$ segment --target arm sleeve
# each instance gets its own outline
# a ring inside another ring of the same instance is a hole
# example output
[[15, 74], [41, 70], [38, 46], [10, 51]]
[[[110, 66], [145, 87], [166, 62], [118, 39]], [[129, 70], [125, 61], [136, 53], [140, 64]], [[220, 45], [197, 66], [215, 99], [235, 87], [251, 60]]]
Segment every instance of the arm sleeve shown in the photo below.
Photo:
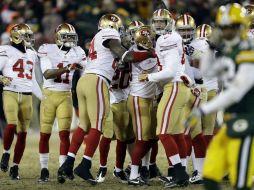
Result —
[[160, 81], [173, 79], [177, 70], [177, 68], [180, 62], [179, 52], [178, 52], [177, 48], [175, 48], [167, 51], [162, 58], [165, 62], [165, 66], [164, 66], [163, 70], [156, 73], [154, 73], [148, 74], [148, 80], [154, 82], [158, 82]]
[[35, 71], [37, 68], [35, 67], [38, 67], [36, 63], [35, 65], [32, 74], [32, 81], [33, 83], [32, 92], [38, 99], [42, 100], [42, 96], [43, 97], [41, 89], [38, 83], [36, 78]]
[[254, 64], [252, 63], [244, 63], [239, 66], [239, 71], [238, 71], [234, 80], [231, 84], [228, 89], [224, 91], [218, 96], [206, 104], [200, 107], [205, 114], [208, 114], [220, 110], [224, 109], [233, 104], [239, 102], [248, 91], [253, 87], [254, 83], [254, 79], [253, 75], [254, 71]]

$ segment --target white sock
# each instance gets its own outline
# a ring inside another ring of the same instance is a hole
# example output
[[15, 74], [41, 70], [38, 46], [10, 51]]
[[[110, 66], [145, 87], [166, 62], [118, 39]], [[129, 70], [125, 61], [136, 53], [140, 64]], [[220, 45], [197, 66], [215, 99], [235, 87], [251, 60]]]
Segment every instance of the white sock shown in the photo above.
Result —
[[59, 158], [59, 164], [60, 168], [65, 161], [67, 157], [66, 155], [60, 155]]
[[48, 169], [49, 154], [50, 153], [42, 153], [44, 154], [40, 154], [40, 160], [41, 168], [45, 168]]
[[74, 153], [68, 152], [67, 155], [71, 157], [75, 158], [76, 155]]
[[186, 167], [187, 165], [187, 159], [186, 158], [182, 158], [181, 161], [182, 166]]
[[18, 166], [19, 164], [13, 162], [13, 166]]
[[146, 166], [147, 168], [148, 169], [149, 169], [149, 165], [151, 153], [151, 148], [142, 159], [142, 166]]
[[123, 170], [119, 168], [118, 169], [115, 165], [115, 171], [117, 172], [121, 172]]
[[198, 173], [202, 175], [203, 171], [202, 173], [203, 169], [203, 165], [204, 161], [205, 158], [195, 158], [193, 162], [195, 166], [195, 168], [198, 172]]
[[137, 165], [131, 165], [131, 171], [129, 179], [131, 180], [136, 178], [139, 177], [139, 172], [138, 174], [139, 168], [139, 166]]
[[173, 166], [174, 165], [175, 165], [182, 162], [181, 161], [179, 154], [175, 154], [177, 155], [170, 156], [169, 158]]
[[7, 153], [10, 154], [10, 150], [3, 150], [3, 153]]
[[104, 166], [100, 165], [100, 167], [105, 168], [107, 168], [107, 165]]
[[84, 155], [83, 154], [83, 158], [84, 158], [91, 161], [93, 159], [91, 157]]

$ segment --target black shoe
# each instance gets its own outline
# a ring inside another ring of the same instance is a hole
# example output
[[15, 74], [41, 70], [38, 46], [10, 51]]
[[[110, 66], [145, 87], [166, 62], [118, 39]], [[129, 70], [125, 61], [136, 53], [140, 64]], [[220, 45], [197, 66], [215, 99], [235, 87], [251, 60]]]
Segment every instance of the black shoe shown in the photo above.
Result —
[[161, 175], [159, 178], [159, 179], [165, 186], [166, 183], [170, 183], [170, 182], [172, 179], [172, 177], [166, 177]]
[[18, 165], [16, 165], [10, 168], [10, 170], [9, 176], [10, 176], [12, 180], [19, 180], [20, 178], [18, 173], [19, 167], [18, 169]]
[[124, 171], [127, 177], [128, 178], [129, 178], [131, 171], [131, 166], [129, 164], [126, 169]]
[[47, 168], [42, 168], [41, 170], [41, 174], [39, 179], [38, 180], [39, 184], [40, 183], [48, 182], [49, 178], [49, 172]]
[[141, 177], [137, 177], [137, 178], [130, 180], [128, 180], [128, 185], [137, 186], [141, 186], [146, 185], [148, 184], [144, 181], [143, 180]]
[[58, 170], [57, 174], [57, 178], [59, 183], [64, 183], [66, 179], [67, 178], [71, 180], [73, 180], [74, 179], [73, 170], [75, 158], [71, 157], [72, 156], [67, 156], [67, 158], [60, 168]]
[[105, 177], [107, 172], [107, 167], [100, 167], [98, 173], [96, 177], [96, 181], [99, 183], [101, 183], [105, 181]]
[[141, 177], [143, 181], [148, 182], [149, 178], [149, 172], [146, 166], [141, 166], [140, 171], [140, 177]]
[[116, 171], [114, 168], [113, 175], [114, 177], [118, 178], [121, 183], [126, 183], [124, 184], [128, 183], [128, 179], [124, 171], [116, 172]]
[[159, 169], [156, 164], [151, 164], [153, 165], [149, 165], [149, 178], [151, 179], [156, 177], [160, 177], [161, 175], [161, 173]]
[[3, 153], [1, 160], [0, 167], [3, 172], [7, 172], [9, 167], [9, 162], [10, 154], [8, 153]]
[[92, 185], [96, 185], [97, 183], [97, 181], [95, 180], [90, 172], [91, 165], [91, 161], [84, 158], [83, 158], [81, 163], [74, 169], [74, 173], [78, 176], [86, 181]]
[[184, 167], [180, 165], [175, 165], [175, 177], [174, 175], [173, 179], [177, 185], [181, 187], [188, 186], [189, 182], [189, 176], [186, 172]]

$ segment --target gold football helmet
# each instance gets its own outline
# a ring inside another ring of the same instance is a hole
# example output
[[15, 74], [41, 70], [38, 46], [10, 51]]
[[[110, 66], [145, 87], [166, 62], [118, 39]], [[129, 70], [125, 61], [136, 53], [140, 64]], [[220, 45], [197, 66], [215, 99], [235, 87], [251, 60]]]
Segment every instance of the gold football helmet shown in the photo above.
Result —
[[[165, 9], [158, 9], [153, 13], [152, 20], [152, 28], [155, 32], [157, 35], [161, 35], [167, 32], [168, 31], [172, 31], [172, 29], [174, 21], [173, 17], [169, 11]], [[165, 23], [160, 23], [159, 21], [163, 22]]]
[[228, 4], [224, 6], [221, 6], [218, 10], [216, 16], [216, 24], [219, 26], [227, 26], [235, 24], [245, 24], [247, 20], [246, 13], [247, 13], [246, 9], [241, 6], [241, 5], [237, 3], [232, 3], [234, 4]]
[[123, 26], [121, 18], [115, 14], [105, 14], [107, 15], [103, 15], [100, 19], [99, 21], [98, 28], [99, 30], [107, 28], [111, 28], [115, 29], [120, 32], [121, 29], [122, 31]]
[[136, 32], [139, 27], [144, 26], [144, 24], [140, 21], [133, 21], [129, 23], [128, 26], [127, 30], [130, 34], [131, 35], [133, 36], [135, 32]]
[[33, 32], [30, 27], [26, 24], [22, 23], [23, 24], [16, 24], [11, 28], [10, 33], [10, 41], [15, 44], [17, 44], [24, 43], [22, 44], [26, 47], [31, 47], [33, 46], [35, 41]]
[[250, 20], [249, 24], [249, 28], [252, 29], [254, 29], [254, 5], [247, 5], [244, 7], [246, 10], [246, 16], [248, 16]]
[[212, 32], [212, 27], [210, 25], [206, 24], [201, 24], [203, 25], [199, 25], [196, 29], [196, 38], [199, 39], [207, 39], [211, 36]]
[[55, 34], [55, 41], [58, 46], [73, 47], [77, 45], [78, 40], [78, 36], [76, 32], [74, 27], [70, 24], [66, 23], [62, 23], [64, 24], [60, 24], [56, 29]]
[[182, 36], [184, 44], [185, 43], [190, 43], [194, 36], [196, 27], [195, 21], [192, 16], [191, 16], [187, 14], [182, 14], [184, 15], [180, 15], [176, 20], [175, 27], [179, 34]]
[[155, 34], [151, 28], [150, 26], [142, 26], [135, 32], [134, 36], [134, 40], [137, 45], [145, 49], [151, 49], [153, 46], [153, 40], [155, 36]]

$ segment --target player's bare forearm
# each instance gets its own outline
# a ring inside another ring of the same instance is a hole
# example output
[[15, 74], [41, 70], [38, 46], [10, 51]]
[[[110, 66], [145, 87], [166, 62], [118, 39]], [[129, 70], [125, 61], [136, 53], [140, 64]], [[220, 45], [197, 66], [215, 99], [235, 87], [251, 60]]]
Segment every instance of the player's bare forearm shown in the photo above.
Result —
[[49, 69], [44, 72], [43, 75], [45, 79], [52, 79], [62, 75], [63, 74], [70, 71], [68, 69], [67, 67], [63, 67], [65, 68], [55, 69]]
[[128, 63], [139, 62], [149, 58], [153, 58], [156, 57], [154, 50], [145, 51], [141, 52], [131, 51], [127, 51], [121, 44], [119, 40], [111, 39], [106, 42], [105, 46], [109, 48], [113, 54], [119, 58], [122, 61], [126, 63]]

